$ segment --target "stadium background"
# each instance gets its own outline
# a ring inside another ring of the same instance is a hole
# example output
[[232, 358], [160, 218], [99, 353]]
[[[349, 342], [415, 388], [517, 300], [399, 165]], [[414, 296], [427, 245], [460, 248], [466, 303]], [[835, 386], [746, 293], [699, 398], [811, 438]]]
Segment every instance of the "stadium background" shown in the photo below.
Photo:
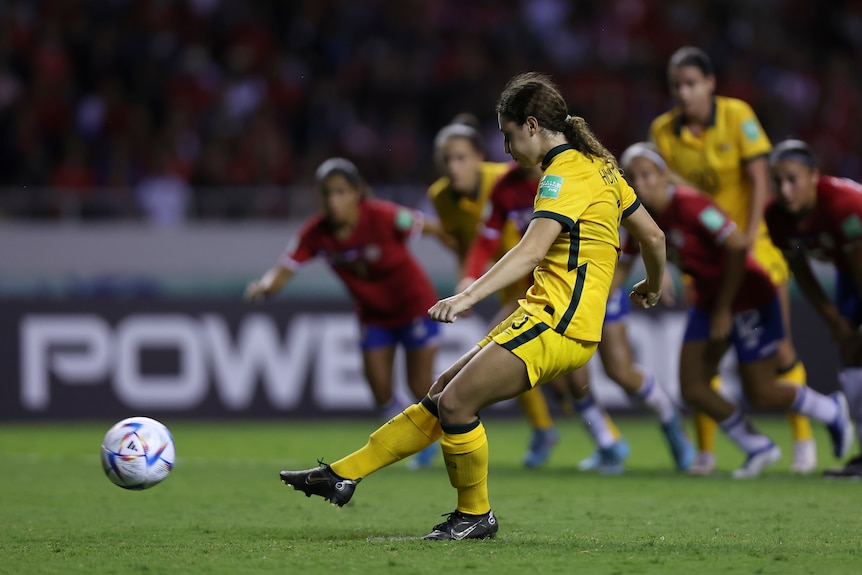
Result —
[[[389, 1], [241, 2], [237, 0], [0, 2], [0, 345], [0, 418], [124, 416], [130, 411], [199, 415], [319, 415], [366, 413], [371, 405], [350, 347], [355, 333], [344, 291], [322, 265], [311, 265], [273, 305], [252, 307], [238, 302], [244, 284], [271, 264], [300, 221], [317, 207], [309, 179], [319, 161], [336, 154], [354, 159], [379, 196], [424, 209], [424, 191], [436, 175], [431, 146], [435, 132], [460, 111], [478, 115], [492, 159], [504, 159], [493, 113], [494, 98], [511, 74], [530, 69], [551, 73], [563, 89], [573, 113], [584, 116], [613, 153], [644, 137], [651, 119], [669, 107], [664, 72], [667, 57], [679, 46], [692, 43], [705, 49], [716, 63], [719, 93], [751, 102], [772, 141], [791, 135], [807, 139], [818, 150], [828, 173], [862, 180], [862, 4], [856, 1], [814, 4], [800, 0], [726, 1]], [[673, 382], [680, 310], [635, 316], [633, 328], [638, 355], [668, 383]], [[817, 318], [797, 298], [794, 330], [814, 388], [832, 390], [836, 357]], [[454, 285], [454, 260], [432, 241], [419, 241], [415, 249], [443, 295]], [[441, 364], [459, 353], [483, 329], [478, 319], [450, 329]], [[626, 404], [597, 374], [600, 395], [618, 407]]]

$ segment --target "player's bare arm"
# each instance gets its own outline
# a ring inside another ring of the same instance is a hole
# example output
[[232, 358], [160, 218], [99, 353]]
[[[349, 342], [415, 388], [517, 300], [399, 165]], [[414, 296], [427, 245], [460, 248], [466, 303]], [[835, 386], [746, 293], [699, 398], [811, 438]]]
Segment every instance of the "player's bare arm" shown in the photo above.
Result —
[[752, 190], [748, 224], [744, 234], [749, 249], [753, 246], [758, 237], [760, 225], [763, 219], [764, 210], [769, 197], [770, 189], [770, 180], [768, 160], [764, 155], [745, 162], [744, 167], [745, 172], [752, 184]]
[[629, 216], [623, 219], [621, 223], [630, 234], [638, 241], [646, 272], [646, 278], [635, 284], [630, 295], [631, 299], [642, 308], [650, 308], [655, 306], [660, 299], [666, 262], [666, 250], [664, 234], [642, 204]]
[[732, 326], [732, 305], [742, 284], [745, 271], [745, 262], [749, 245], [747, 238], [738, 228], [734, 228], [721, 245], [725, 255], [725, 259], [721, 283], [713, 308], [710, 329], [711, 338], [718, 340], [725, 339], [730, 333]]
[[283, 287], [293, 276], [295, 272], [290, 269], [280, 265], [276, 265], [265, 273], [261, 278], [250, 283], [247, 287], [245, 293], [245, 299], [248, 301], [260, 301], [279, 292]]
[[483, 275], [460, 293], [437, 302], [429, 311], [429, 316], [436, 321], [453, 322], [459, 314], [469, 309], [478, 302], [499, 290], [521, 279], [535, 268], [545, 256], [556, 238], [563, 231], [560, 223], [549, 218], [537, 218], [532, 220], [520, 242], [505, 255]]

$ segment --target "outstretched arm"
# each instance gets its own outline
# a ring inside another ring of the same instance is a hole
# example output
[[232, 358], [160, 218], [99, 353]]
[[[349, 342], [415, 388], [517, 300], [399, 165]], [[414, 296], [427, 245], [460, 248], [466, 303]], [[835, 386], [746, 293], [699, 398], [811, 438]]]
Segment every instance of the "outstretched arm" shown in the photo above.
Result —
[[291, 269], [280, 265], [276, 265], [267, 271], [261, 278], [250, 283], [247, 287], [245, 293], [245, 299], [248, 301], [260, 301], [275, 294], [282, 289], [285, 284], [292, 278], [295, 272]]
[[521, 279], [529, 273], [542, 261], [556, 238], [562, 230], [561, 224], [553, 219], [540, 217], [532, 220], [520, 242], [500, 259], [492, 268], [461, 292], [455, 295], [437, 302], [429, 311], [429, 315], [434, 321], [453, 322], [459, 314], [469, 309], [479, 301], [501, 289]]

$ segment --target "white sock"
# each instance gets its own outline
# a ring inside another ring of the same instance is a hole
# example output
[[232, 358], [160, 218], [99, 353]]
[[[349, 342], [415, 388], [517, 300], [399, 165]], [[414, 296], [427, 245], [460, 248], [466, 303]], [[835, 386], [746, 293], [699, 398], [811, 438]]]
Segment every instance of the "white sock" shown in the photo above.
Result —
[[637, 366], [644, 378], [641, 387], [635, 394], [638, 399], [655, 412], [662, 424], [668, 423], [676, 415], [676, 410], [670, 398], [664, 390], [657, 382], [653, 374], [640, 366]]
[[773, 443], [769, 438], [757, 432], [744, 415], [741, 410], [737, 409], [732, 415], [725, 420], [719, 423], [720, 428], [726, 433], [728, 437], [742, 449], [745, 453], [754, 453], [767, 447]]
[[608, 448], [616, 442], [616, 439], [610, 430], [607, 421], [607, 416], [604, 410], [596, 404], [593, 398], [589, 397], [584, 399], [574, 401], [574, 408], [580, 415], [588, 432], [600, 449]]
[[838, 404], [831, 398], [823, 395], [807, 387], [796, 387], [796, 398], [790, 410], [827, 424], [832, 424], [839, 415]]

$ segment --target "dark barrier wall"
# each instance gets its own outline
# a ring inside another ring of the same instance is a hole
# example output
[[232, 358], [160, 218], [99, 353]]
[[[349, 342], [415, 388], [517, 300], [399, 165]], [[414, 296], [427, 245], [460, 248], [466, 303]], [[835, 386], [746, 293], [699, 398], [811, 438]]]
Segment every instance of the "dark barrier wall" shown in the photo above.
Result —
[[[341, 301], [272, 302], [262, 306], [220, 301], [88, 301], [2, 300], [0, 310], [0, 420], [96, 418], [119, 418], [131, 415], [210, 417], [283, 417], [300, 418], [367, 415], [373, 413], [373, 404], [363, 378], [357, 345], [358, 327], [348, 304]], [[635, 312], [629, 319], [629, 329], [638, 361], [651, 369], [674, 396], [678, 396], [676, 364], [684, 319], [682, 311]], [[794, 338], [808, 369], [811, 386], [823, 391], [834, 390], [837, 355], [824, 327], [806, 304], [795, 305]], [[476, 316], [445, 325], [436, 367], [438, 373], [465, 352], [488, 331], [484, 319]], [[597, 360], [589, 364], [597, 397], [611, 408], [629, 407], [627, 399], [607, 380]], [[729, 394], [737, 388], [731, 360], [724, 366]], [[403, 373], [397, 383], [405, 400]]]

